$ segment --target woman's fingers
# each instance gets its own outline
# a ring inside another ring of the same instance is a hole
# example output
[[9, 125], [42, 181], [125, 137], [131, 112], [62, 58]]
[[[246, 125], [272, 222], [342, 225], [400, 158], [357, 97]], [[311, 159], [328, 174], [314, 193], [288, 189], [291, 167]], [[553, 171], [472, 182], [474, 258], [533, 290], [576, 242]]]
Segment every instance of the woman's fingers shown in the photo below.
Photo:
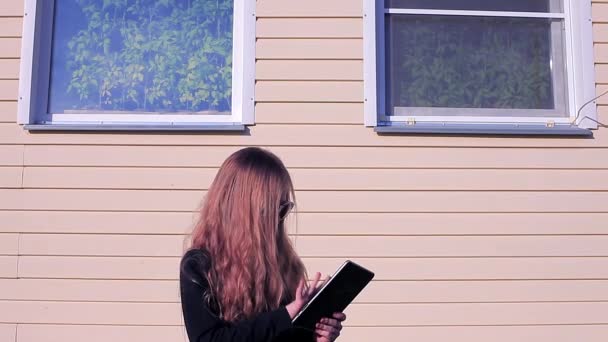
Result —
[[315, 326], [316, 330], [320, 330], [327, 331], [331, 333], [339, 333], [342, 327], [340, 326], [328, 325], [330, 324], [317, 323]]
[[317, 328], [315, 329], [315, 333], [317, 336], [326, 338], [331, 341], [335, 340], [340, 334], [340, 332], [334, 328], [329, 326], [326, 326], [322, 324], [317, 324]]
[[321, 342], [326, 341], [322, 338], [326, 338], [329, 342], [335, 340], [340, 334], [342, 327], [341, 322], [335, 319], [327, 318], [323, 318], [320, 322], [315, 325], [315, 332], [318, 337], [316, 342]]
[[316, 342], [326, 342], [325, 337], [329, 341], [333, 341], [339, 336], [342, 329], [342, 321], [346, 320], [346, 315], [343, 313], [335, 313], [331, 316], [334, 318], [322, 318], [319, 323], [316, 324], [315, 328], [316, 328], [315, 332], [322, 337], [318, 337]]
[[337, 319], [338, 321], [342, 321], [346, 320], [346, 316], [345, 314], [341, 312], [338, 312], [333, 314], [333, 318]]
[[288, 312], [290, 317], [293, 319], [301, 309], [305, 305], [307, 300], [308, 300], [305, 294], [306, 286], [305, 288], [306, 281], [303, 277], [299, 282], [295, 292], [294, 300], [290, 303], [285, 306]]
[[305, 286], [306, 283], [304, 279], [301, 279], [296, 290], [296, 301], [302, 301], [305, 294], [306, 287]]
[[338, 330], [342, 328], [342, 326], [341, 322], [336, 319], [328, 318], [323, 318], [320, 320], [320, 324], [325, 325], [338, 329]]
[[329, 276], [328, 274], [326, 277], [320, 285], [319, 285], [320, 287], [326, 284], [331, 278], [330, 274]]
[[316, 272], [315, 277], [311, 285], [308, 289], [308, 294], [309, 296], [313, 295], [317, 287], [319, 281], [321, 277], [321, 273], [320, 272]]

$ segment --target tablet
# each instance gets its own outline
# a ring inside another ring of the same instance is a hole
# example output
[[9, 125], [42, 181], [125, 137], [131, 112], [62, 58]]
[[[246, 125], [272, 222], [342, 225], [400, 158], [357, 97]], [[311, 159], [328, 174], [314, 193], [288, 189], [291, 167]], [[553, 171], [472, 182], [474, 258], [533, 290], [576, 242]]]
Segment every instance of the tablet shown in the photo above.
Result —
[[347, 259], [334, 274], [319, 290], [294, 318], [292, 322], [294, 326], [307, 329], [314, 330], [316, 325], [322, 318], [327, 317], [331, 318], [334, 312], [342, 312], [367, 285], [374, 278], [374, 273]]

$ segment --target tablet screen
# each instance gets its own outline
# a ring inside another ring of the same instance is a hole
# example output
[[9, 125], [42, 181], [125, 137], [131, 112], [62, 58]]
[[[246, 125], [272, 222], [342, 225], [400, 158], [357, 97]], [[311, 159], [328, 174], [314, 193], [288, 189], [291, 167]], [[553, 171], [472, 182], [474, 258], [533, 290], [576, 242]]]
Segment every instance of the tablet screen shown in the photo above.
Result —
[[293, 320], [294, 326], [314, 330], [315, 324], [319, 322], [321, 318], [328, 317], [332, 317], [334, 312], [342, 312], [374, 277], [374, 273], [349, 260], [341, 266], [331, 278], [296, 316]]

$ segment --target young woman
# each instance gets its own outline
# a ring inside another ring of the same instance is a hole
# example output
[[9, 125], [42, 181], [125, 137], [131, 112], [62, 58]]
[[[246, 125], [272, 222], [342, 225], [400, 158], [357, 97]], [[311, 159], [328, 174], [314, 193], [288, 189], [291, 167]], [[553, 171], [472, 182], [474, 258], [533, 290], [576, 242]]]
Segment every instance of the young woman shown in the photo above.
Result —
[[334, 341], [339, 335], [346, 315], [337, 312], [331, 317], [323, 318], [317, 325], [314, 332], [293, 327], [291, 321], [316, 291], [320, 276], [318, 272], [311, 286], [306, 286], [306, 273], [303, 263], [294, 251], [284, 227], [284, 220], [294, 205], [294, 190], [289, 174], [280, 159], [270, 152], [257, 148], [246, 148], [232, 154], [223, 164], [210, 187], [191, 237], [191, 247], [183, 256], [180, 269], [180, 283], [182, 308], [186, 329], [190, 342], [288, 342], [306, 341], [325, 342]]

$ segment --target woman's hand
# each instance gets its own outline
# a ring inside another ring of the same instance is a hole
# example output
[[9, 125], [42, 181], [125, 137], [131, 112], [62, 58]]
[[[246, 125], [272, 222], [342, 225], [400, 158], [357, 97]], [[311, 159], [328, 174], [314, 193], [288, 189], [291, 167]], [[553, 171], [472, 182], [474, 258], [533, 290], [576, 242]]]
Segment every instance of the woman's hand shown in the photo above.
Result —
[[337, 339], [340, 334], [342, 327], [342, 322], [346, 319], [346, 315], [343, 313], [334, 313], [332, 318], [323, 318], [320, 322], [316, 324], [315, 328], [315, 334], [316, 342], [331, 342]]
[[305, 278], [301, 280], [297, 288], [295, 295], [295, 300], [286, 306], [286, 308], [292, 320], [299, 312], [303, 308], [314, 295], [318, 289], [323, 285], [318, 283], [321, 277], [321, 273], [317, 272], [311, 286], [306, 286]]

